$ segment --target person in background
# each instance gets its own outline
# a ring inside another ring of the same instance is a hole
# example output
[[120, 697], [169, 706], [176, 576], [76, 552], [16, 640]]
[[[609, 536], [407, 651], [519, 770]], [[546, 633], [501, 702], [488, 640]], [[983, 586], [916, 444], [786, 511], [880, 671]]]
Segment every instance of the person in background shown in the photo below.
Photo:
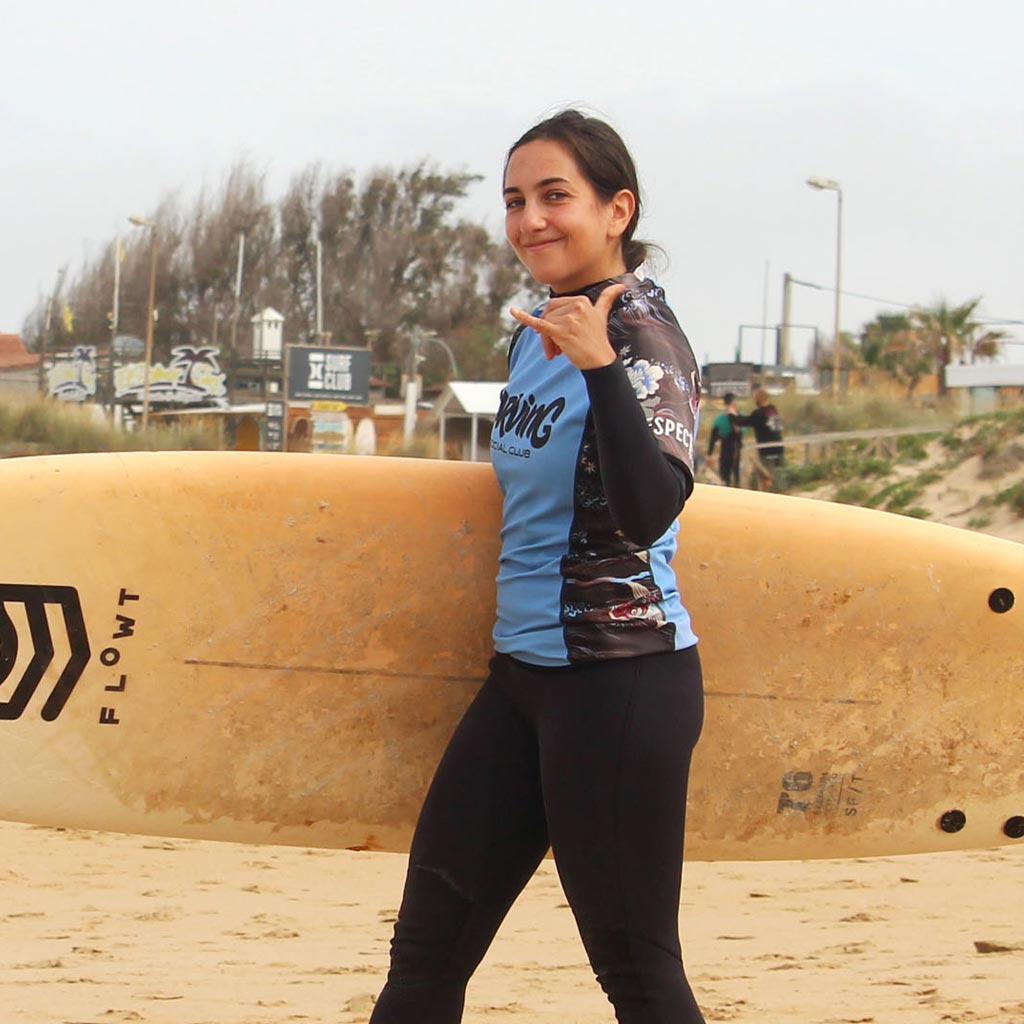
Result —
[[734, 394], [730, 392], [723, 395], [723, 410], [713, 421], [708, 453], [709, 459], [714, 453], [716, 446], [720, 446], [718, 469], [719, 475], [724, 485], [738, 487], [740, 483], [740, 464], [742, 441], [742, 428]]
[[751, 484], [767, 489], [775, 483], [784, 459], [784, 449], [781, 443], [783, 436], [781, 418], [776, 407], [770, 400], [768, 392], [763, 388], [758, 388], [754, 393], [755, 409], [747, 416], [740, 416], [737, 421], [741, 427], [750, 426], [753, 430], [758, 447], [752, 452]]

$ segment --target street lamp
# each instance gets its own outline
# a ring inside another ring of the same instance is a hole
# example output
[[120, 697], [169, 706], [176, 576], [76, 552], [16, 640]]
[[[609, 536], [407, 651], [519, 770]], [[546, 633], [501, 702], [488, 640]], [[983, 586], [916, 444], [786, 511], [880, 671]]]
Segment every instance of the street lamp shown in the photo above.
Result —
[[150, 399], [150, 385], [153, 339], [155, 287], [157, 248], [157, 230], [154, 222], [139, 216], [129, 216], [129, 222], [136, 226], [150, 228], [150, 273], [147, 312], [147, 323], [145, 345], [144, 385], [143, 398], [142, 427], [144, 431], [148, 426]]
[[446, 351], [452, 368], [454, 379], [459, 379], [459, 371], [454, 354], [450, 346], [435, 334], [417, 327], [412, 330], [409, 371], [406, 387], [404, 427], [403, 435], [405, 443], [409, 444], [415, 430], [417, 402], [419, 398], [418, 391], [418, 367], [425, 357], [421, 354], [421, 350], [428, 341], [438, 344]]
[[812, 177], [806, 180], [809, 186], [818, 190], [834, 191], [837, 196], [837, 240], [834, 328], [834, 354], [832, 388], [833, 399], [839, 398], [839, 384], [841, 361], [840, 315], [842, 268], [842, 190], [840, 184], [834, 180], [817, 177]]

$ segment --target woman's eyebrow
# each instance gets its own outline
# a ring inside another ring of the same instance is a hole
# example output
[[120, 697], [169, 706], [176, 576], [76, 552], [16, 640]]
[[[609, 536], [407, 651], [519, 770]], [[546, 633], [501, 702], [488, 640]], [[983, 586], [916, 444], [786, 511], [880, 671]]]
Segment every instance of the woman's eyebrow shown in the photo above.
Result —
[[[569, 184], [569, 180], [563, 177], [556, 176], [543, 179], [536, 183], [535, 188], [542, 188], [552, 184], [560, 183]], [[523, 192], [519, 186], [510, 185], [503, 188], [503, 194], [515, 192]]]

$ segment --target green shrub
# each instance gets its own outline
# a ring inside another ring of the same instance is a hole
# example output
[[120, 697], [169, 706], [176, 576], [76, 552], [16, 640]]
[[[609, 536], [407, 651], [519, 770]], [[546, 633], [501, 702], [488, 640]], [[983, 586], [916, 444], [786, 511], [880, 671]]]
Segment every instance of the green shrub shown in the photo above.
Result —
[[909, 435], [897, 437], [897, 451], [900, 458], [905, 461], [920, 461], [926, 458], [928, 454], [927, 446], [929, 438], [923, 435]]
[[863, 475], [872, 476], [882, 476], [887, 475], [893, 471], [893, 465], [891, 461], [875, 456], [870, 456], [861, 461], [858, 466], [859, 470]]
[[838, 488], [835, 493], [834, 500], [841, 503], [857, 505], [864, 505], [871, 494], [871, 487], [859, 479], [848, 483]]
[[908, 507], [911, 502], [920, 495], [922, 488], [913, 481], [901, 481], [887, 485], [867, 500], [870, 507], [883, 507], [890, 511], [902, 511]]
[[813, 486], [829, 479], [830, 471], [830, 464], [825, 462], [812, 462], [807, 464], [797, 465], [787, 465], [786, 474], [787, 489], [799, 489]]
[[1024, 518], [1024, 480], [1016, 484], [1001, 491], [994, 495], [993, 501], [999, 505], [1008, 505], [1016, 516]]

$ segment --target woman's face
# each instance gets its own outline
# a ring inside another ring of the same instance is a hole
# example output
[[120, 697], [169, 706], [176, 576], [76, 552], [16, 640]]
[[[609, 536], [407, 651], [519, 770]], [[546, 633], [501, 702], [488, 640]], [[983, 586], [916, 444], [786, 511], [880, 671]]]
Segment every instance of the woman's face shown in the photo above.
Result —
[[516, 149], [509, 159], [505, 175], [504, 188], [506, 236], [520, 260], [538, 282], [547, 285], [556, 293], [570, 292], [625, 272], [621, 239], [636, 206], [631, 192], [624, 190], [605, 203], [579, 169], [572, 155], [561, 143], [549, 140], [535, 140]]

